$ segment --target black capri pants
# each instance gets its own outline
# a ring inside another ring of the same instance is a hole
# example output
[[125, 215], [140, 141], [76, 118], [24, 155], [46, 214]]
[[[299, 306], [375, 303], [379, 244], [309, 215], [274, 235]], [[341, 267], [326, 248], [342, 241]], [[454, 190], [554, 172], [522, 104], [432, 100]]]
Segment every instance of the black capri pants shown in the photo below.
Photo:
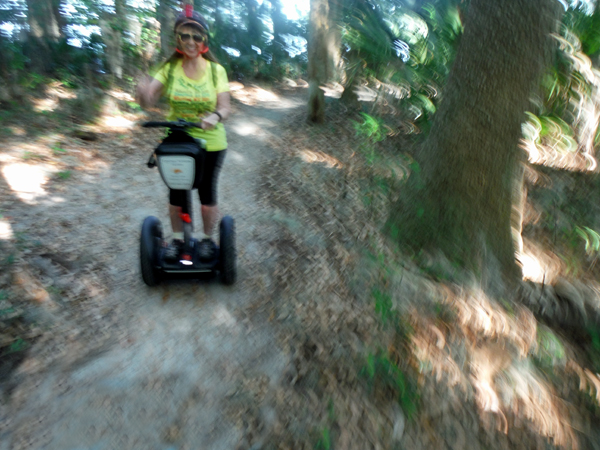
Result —
[[[218, 177], [225, 157], [226, 150], [219, 151], [205, 151], [202, 177], [198, 187], [198, 192], [201, 204], [207, 206], [213, 206], [217, 204], [217, 191]], [[187, 204], [186, 190], [170, 190], [169, 196], [171, 205], [185, 208]]]

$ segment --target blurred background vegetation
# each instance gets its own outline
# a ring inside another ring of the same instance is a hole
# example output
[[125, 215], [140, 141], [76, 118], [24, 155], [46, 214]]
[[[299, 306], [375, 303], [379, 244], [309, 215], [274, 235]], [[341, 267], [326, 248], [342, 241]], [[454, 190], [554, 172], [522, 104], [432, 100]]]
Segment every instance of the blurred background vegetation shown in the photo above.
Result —
[[[173, 50], [172, 23], [183, 4], [172, 0], [0, 0], [0, 103], [23, 102], [27, 93], [55, 81], [76, 89], [107, 89], [114, 84], [131, 91], [137, 78], [165, 59]], [[329, 15], [326, 42], [330, 69], [317, 80], [320, 85], [334, 83], [344, 103], [360, 108], [356, 88], [362, 88], [362, 99], [374, 101], [361, 106], [365, 113], [389, 117], [385, 120], [392, 133], [418, 134], [427, 132], [437, 107], [463, 31], [462, 15], [469, 4], [467, 0], [328, 0]], [[208, 19], [211, 27], [211, 48], [227, 70], [231, 81], [261, 80], [270, 82], [307, 78], [310, 1], [292, 0], [194, 0], [194, 7]], [[584, 157], [598, 141], [597, 113], [592, 96], [597, 88], [595, 72], [600, 51], [600, 12], [596, 2], [574, 0], [565, 5], [560, 35], [555, 36], [560, 45], [546, 78], [535, 110], [524, 135], [532, 143], [558, 144], [562, 152], [578, 146]]]
[[[315, 205], [353, 200], [351, 185], [356, 180], [358, 200], [347, 209], [353, 212], [338, 230], [354, 226], [364, 241], [375, 240], [366, 230], [383, 228], [408, 176], [428, 169], [416, 161], [415, 149], [429, 137], [464, 33], [464, 19], [471, 0], [194, 0], [193, 5], [210, 23], [210, 46], [233, 82], [268, 84], [284, 88], [310, 86], [317, 106], [308, 118], [321, 123], [328, 114], [331, 121], [320, 127], [292, 124], [306, 148], [327, 152], [318, 156], [347, 164], [338, 177], [327, 171], [323, 182], [339, 181], [326, 199], [319, 197]], [[564, 280], [599, 280], [600, 232], [599, 180], [595, 151], [600, 142], [600, 0], [555, 0], [561, 7], [560, 24], [553, 36], [552, 57], [525, 116], [520, 144], [529, 158], [521, 188], [520, 244], [515, 249], [524, 268], [525, 303], [542, 323], [531, 345], [534, 362], [546, 375], [560, 370], [566, 358], [565, 342], [580, 346], [586, 356], [578, 364], [597, 373], [600, 368], [600, 302], [592, 315], [582, 306], [583, 314], [566, 314], [558, 300], [577, 298]], [[0, 0], [0, 122], [26, 120], [10, 112], [30, 108], [33, 100], [48, 96], [48, 89], [61, 89], [59, 97], [70, 120], [79, 123], [94, 121], [106, 92], [123, 91], [132, 95], [138, 79], [165, 60], [173, 50], [173, 23], [183, 4], [173, 0]], [[399, 308], [410, 271], [406, 270], [402, 254], [386, 244], [367, 249], [380, 276], [372, 282], [371, 298], [383, 324], [393, 324], [393, 345], [383, 345], [368, 355], [362, 375], [387, 396], [393, 391], [407, 416], [413, 416], [420, 403], [416, 381], [427, 369], [407, 370], [419, 340], [434, 326], [444, 330], [444, 338], [460, 334], [455, 315], [476, 317], [469, 304], [426, 303], [420, 295], [426, 288], [415, 288], [416, 303], [430, 310], [407, 314]], [[425, 276], [441, 284], [455, 282], [456, 266], [417, 252], [410, 255]], [[508, 317], [517, 338], [526, 321], [514, 312], [520, 310], [503, 297], [497, 304], [478, 309], [493, 317]], [[320, 448], [330, 448], [330, 433], [326, 429], [320, 438]], [[556, 287], [548, 306], [540, 306], [547, 296], [548, 283]], [[283, 170], [281, 186], [293, 179], [294, 170]], [[535, 241], [550, 255], [534, 254], [530, 240]], [[140, 109], [131, 97], [123, 97], [131, 111]], [[539, 256], [539, 272], [525, 264]], [[553, 262], [563, 265], [550, 280]], [[289, 198], [307, 197], [294, 190]], [[464, 341], [480, 335], [465, 333]], [[23, 347], [18, 339], [13, 350]], [[52, 152], [65, 152], [59, 145]]]

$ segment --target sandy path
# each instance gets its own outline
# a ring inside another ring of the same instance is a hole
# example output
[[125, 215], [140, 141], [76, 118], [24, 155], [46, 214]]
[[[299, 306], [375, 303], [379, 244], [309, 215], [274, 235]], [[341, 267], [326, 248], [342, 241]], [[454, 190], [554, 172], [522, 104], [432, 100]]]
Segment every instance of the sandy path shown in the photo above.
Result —
[[[9, 206], [10, 214], [23, 218], [13, 223], [14, 230], [30, 230], [32, 217], [49, 217], [49, 224], [67, 223], [67, 246], [73, 250], [79, 249], [79, 261], [97, 258], [103, 261], [104, 282], [103, 310], [93, 323], [111, 323], [90, 328], [92, 334], [102, 334], [104, 338], [93, 353], [79, 349], [78, 357], [60, 356], [49, 366], [40, 367], [39, 342], [18, 372], [21, 382], [5, 406], [0, 438], [0, 449], [38, 448], [64, 450], [87, 449], [235, 449], [242, 437], [242, 427], [229, 400], [241, 384], [250, 379], [268, 386], [277, 385], [289, 360], [278, 347], [273, 330], [265, 320], [244, 312], [258, 300], [257, 284], [268, 285], [273, 262], [261, 249], [269, 239], [267, 224], [270, 212], [256, 206], [259, 167], [267, 162], [272, 151], [267, 144], [287, 110], [300, 106], [299, 99], [281, 99], [252, 106], [239, 105], [237, 113], [227, 122], [229, 149], [221, 177], [220, 202], [223, 213], [233, 215], [236, 221], [238, 254], [238, 281], [233, 287], [225, 287], [217, 281], [169, 283], [150, 289], [142, 283], [138, 265], [138, 239], [141, 222], [148, 215], [158, 215], [168, 233], [166, 206], [167, 191], [157, 172], [145, 169], [143, 165], [149, 149], [139, 149], [113, 159], [112, 163], [92, 173], [86, 173], [71, 181], [62, 193], [51, 193], [27, 204], [16, 202]], [[266, 423], [273, 411], [261, 411]], [[56, 196], [64, 199], [58, 206]]]

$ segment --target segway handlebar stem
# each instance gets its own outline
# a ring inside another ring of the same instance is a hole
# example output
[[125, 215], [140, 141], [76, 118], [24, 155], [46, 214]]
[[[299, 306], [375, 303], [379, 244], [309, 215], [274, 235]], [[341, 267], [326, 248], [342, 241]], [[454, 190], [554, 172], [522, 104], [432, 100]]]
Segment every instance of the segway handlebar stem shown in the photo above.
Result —
[[182, 119], [175, 121], [151, 121], [143, 123], [141, 126], [147, 128], [164, 127], [172, 129], [199, 128], [201, 128], [201, 125], [191, 122], [186, 121]]

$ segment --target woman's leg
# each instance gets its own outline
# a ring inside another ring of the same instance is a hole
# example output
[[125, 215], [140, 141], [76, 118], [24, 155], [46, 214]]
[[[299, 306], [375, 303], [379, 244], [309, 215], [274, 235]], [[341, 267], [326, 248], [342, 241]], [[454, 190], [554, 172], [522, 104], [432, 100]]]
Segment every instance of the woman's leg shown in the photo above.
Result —
[[203, 227], [205, 235], [211, 236], [217, 222], [220, 218], [220, 211], [217, 202], [217, 188], [219, 172], [222, 166], [225, 155], [225, 150], [213, 152], [207, 152], [205, 159], [205, 163], [202, 181], [198, 189], [201, 205], [201, 214], [203, 221]]
[[201, 205], [201, 213], [203, 221], [204, 235], [211, 236], [215, 226], [217, 222], [220, 218], [220, 212], [217, 204], [211, 206], [207, 205]]
[[169, 214], [172, 227], [172, 231], [175, 233], [183, 233], [183, 223], [181, 219], [180, 212], [181, 214], [182, 207], [169, 204]]

